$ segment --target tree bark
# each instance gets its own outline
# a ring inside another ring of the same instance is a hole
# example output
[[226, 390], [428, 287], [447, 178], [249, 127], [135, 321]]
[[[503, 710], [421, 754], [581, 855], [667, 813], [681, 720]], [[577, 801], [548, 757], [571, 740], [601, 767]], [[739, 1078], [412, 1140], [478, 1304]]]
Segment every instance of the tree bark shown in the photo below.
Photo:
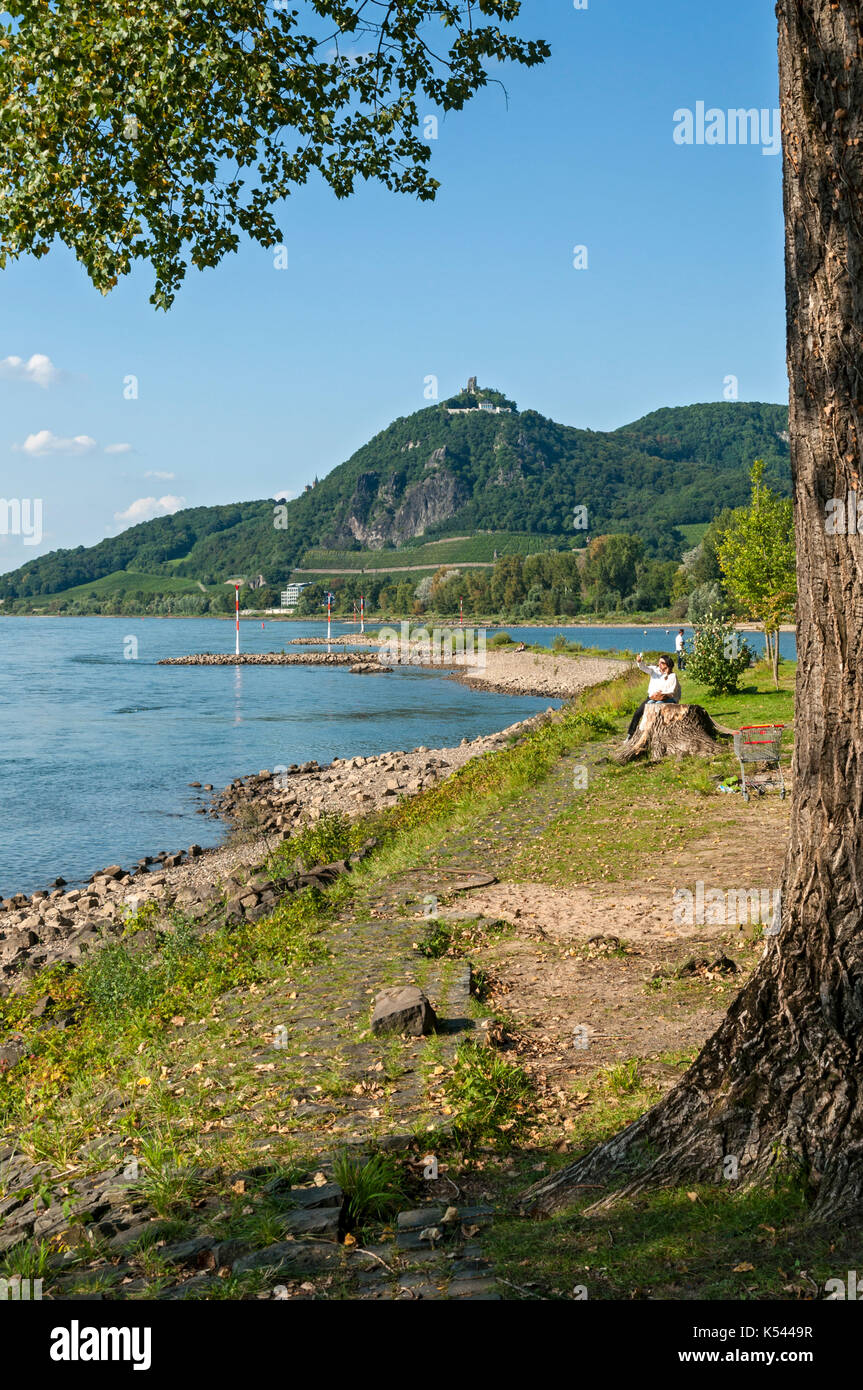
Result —
[[618, 1183], [618, 1193], [693, 1180], [722, 1181], [726, 1156], [736, 1157], [740, 1184], [758, 1182], [779, 1164], [790, 1164], [807, 1177], [813, 1217], [830, 1219], [860, 1215], [863, 1207], [863, 677], [863, 546], [859, 535], [826, 535], [825, 503], [858, 491], [863, 378], [863, 9], [860, 0], [778, 0], [786, 237], [787, 350], [799, 597], [797, 613], [798, 659], [791, 833], [783, 873], [779, 934], [767, 936], [763, 961], [687, 1074], [663, 1101], [617, 1136], [527, 1194], [527, 1208], [544, 1212], [574, 1197], [577, 1183]]

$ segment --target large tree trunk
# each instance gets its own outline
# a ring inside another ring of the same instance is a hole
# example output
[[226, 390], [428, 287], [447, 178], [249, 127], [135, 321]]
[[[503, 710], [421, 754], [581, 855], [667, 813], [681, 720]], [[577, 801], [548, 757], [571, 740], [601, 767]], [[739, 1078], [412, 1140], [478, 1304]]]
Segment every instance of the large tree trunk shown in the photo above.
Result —
[[863, 851], [863, 771], [863, 685], [857, 654], [863, 651], [863, 544], [859, 535], [826, 535], [825, 503], [857, 490], [863, 385], [863, 9], [860, 0], [778, 0], [783, 146], [791, 453], [795, 498], [799, 598], [797, 624], [798, 661], [791, 835], [784, 867], [781, 929], [766, 939], [765, 958], [689, 1071], [663, 1101], [625, 1131], [527, 1194], [527, 1208], [545, 1211], [572, 1197], [580, 1183], [623, 1184], [624, 1191], [694, 1179], [720, 1182], [727, 1156], [737, 1158], [739, 1183], [761, 1180], [777, 1163], [788, 1162], [808, 1175], [813, 1215], [829, 1219], [863, 1211]]

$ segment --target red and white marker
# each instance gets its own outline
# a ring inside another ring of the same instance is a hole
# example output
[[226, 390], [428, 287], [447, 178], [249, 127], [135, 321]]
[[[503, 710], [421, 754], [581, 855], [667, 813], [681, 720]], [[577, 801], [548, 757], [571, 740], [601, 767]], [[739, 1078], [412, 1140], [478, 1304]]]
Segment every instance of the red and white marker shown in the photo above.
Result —
[[332, 596], [328, 591], [327, 598], [327, 605], [328, 623], [327, 640], [329, 643], [331, 634], [331, 604]]
[[361, 595], [360, 600], [360, 632], [363, 633], [364, 631], [364, 597], [365, 596]]
[[235, 602], [236, 624], [236, 638], [235, 653], [238, 657], [240, 654], [240, 636], [239, 613], [239, 592], [240, 588], [239, 584], [235, 584]]

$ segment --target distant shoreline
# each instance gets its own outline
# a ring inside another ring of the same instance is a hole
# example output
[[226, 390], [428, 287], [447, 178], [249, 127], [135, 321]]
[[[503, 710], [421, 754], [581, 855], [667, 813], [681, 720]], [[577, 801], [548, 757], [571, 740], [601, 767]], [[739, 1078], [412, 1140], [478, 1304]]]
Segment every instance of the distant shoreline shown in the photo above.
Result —
[[[691, 630], [695, 626], [687, 620], [672, 620], [664, 622], [625, 621], [621, 619], [584, 622], [573, 619], [542, 622], [522, 619], [491, 621], [466, 618], [463, 626], [488, 630], [505, 630], [510, 627], [541, 630], [578, 628], [586, 630], [627, 629], [640, 629], [646, 631], [676, 632], [681, 627]], [[67, 619], [110, 619], [190, 621], [214, 620], [235, 623], [234, 614], [100, 614], [26, 613], [4, 612], [0, 607], [0, 617], [28, 619], [60, 618]], [[372, 627], [410, 621], [413, 626], [459, 627], [456, 621], [413, 615], [409, 618], [367, 615], [366, 624]], [[241, 614], [241, 621], [324, 623], [326, 618], [297, 617], [293, 615], [262, 612]], [[753, 622], [738, 622], [733, 625], [736, 631], [757, 633], [762, 631], [761, 625]], [[353, 628], [357, 626], [355, 620], [346, 618], [333, 618], [333, 626]], [[796, 626], [792, 623], [784, 623], [778, 628], [781, 633], [796, 633]]]

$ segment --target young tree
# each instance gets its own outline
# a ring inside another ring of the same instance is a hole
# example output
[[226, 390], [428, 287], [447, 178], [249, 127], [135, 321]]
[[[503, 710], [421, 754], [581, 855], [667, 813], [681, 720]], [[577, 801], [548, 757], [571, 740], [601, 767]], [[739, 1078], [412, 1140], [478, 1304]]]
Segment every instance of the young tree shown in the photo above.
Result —
[[732, 624], [721, 617], [710, 612], [700, 624], [693, 638], [692, 649], [686, 660], [686, 676], [708, 687], [709, 694], [731, 693], [738, 689], [740, 678], [749, 665], [754, 654], [746, 642], [740, 640]]
[[432, 200], [439, 185], [426, 170], [432, 146], [423, 134], [426, 109], [459, 110], [489, 81], [488, 68], [504, 60], [533, 67], [549, 56], [547, 43], [516, 38], [510, 30], [520, 11], [520, 0], [417, 0], [370, 5], [339, 0], [267, 4], [262, 0], [222, 0], [218, 6], [195, 6], [163, 0], [103, 0], [87, 7], [48, 4], [45, 0], [9, 0], [0, 23], [0, 266], [23, 253], [46, 255], [55, 237], [70, 247], [103, 294], [141, 258], [154, 266], [156, 281], [151, 303], [169, 308], [190, 263], [200, 269], [216, 265], [239, 245], [240, 232], [283, 254], [274, 207], [317, 172], [339, 198], [351, 195], [358, 181], [376, 180], [393, 190]]
[[752, 468], [752, 493], [750, 506], [734, 513], [720, 538], [719, 561], [728, 590], [739, 611], [762, 624], [767, 654], [771, 664], [775, 688], [779, 688], [779, 631], [781, 623], [793, 609], [796, 592], [793, 504], [791, 500], [780, 497], [763, 483], [764, 463], [757, 459]]
[[863, 263], [863, 146], [861, 142], [863, 17], [859, 0], [778, 0], [786, 239], [787, 355], [790, 384], [790, 443], [795, 505], [798, 586], [797, 625], [798, 660], [791, 832], [783, 873], [781, 910], [768, 932], [763, 962], [685, 1076], [659, 1104], [618, 1135], [534, 1189], [527, 1205], [548, 1210], [575, 1195], [578, 1184], [616, 1181], [619, 1193], [695, 1180], [721, 1181], [726, 1156], [735, 1156], [741, 1185], [763, 1179], [785, 1162], [806, 1175], [814, 1218], [858, 1217], [863, 1206], [863, 1034], [861, 1023], [863, 979], [863, 539], [825, 532], [826, 505], [858, 489], [863, 433], [863, 299], [859, 292]]

